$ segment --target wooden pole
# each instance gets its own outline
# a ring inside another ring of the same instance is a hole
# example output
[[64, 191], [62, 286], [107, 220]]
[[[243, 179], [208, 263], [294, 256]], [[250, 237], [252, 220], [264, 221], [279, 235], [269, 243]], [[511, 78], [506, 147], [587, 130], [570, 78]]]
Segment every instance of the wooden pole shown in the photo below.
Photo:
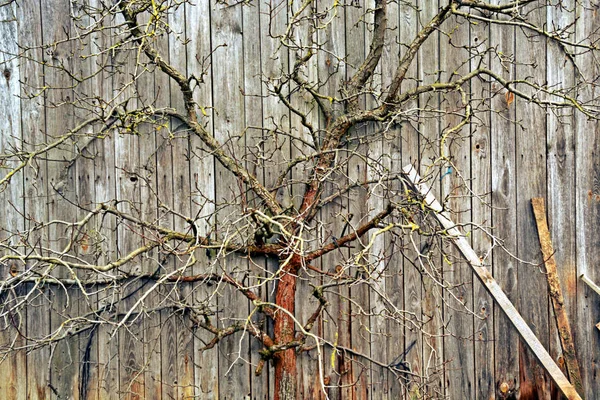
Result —
[[564, 305], [565, 301], [561, 290], [554, 253], [547, 221], [544, 200], [543, 198], [532, 198], [531, 201], [536, 222], [541, 249], [546, 269], [546, 274], [548, 282], [549, 292], [552, 302], [561, 345], [569, 377], [574, 386], [583, 398], [583, 385], [579, 365], [576, 356], [575, 349], [570, 326], [566, 310]]
[[443, 212], [442, 206], [436, 199], [428, 186], [422, 182], [417, 172], [412, 165], [408, 165], [403, 168], [404, 172], [416, 191], [424, 197], [425, 204], [431, 209], [438, 220], [452, 238], [455, 245], [466, 259], [479, 279], [509, 319], [520, 335], [565, 396], [570, 400], [582, 400], [577, 392], [527, 324], [490, 273], [483, 265], [475, 252], [453, 222]]

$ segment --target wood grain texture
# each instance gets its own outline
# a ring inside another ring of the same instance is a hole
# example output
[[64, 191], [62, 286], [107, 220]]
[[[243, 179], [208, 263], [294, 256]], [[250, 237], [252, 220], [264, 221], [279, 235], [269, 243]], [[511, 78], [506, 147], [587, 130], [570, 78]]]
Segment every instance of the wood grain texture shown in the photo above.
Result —
[[[550, 112], [517, 99], [507, 104], [506, 90], [493, 81], [475, 80], [462, 87], [472, 95], [472, 107], [490, 107], [444, 144], [454, 163], [462, 168], [468, 186], [458, 188], [459, 179], [452, 174], [432, 183], [436, 194], [451, 196], [447, 206], [458, 211], [453, 220], [474, 224], [470, 244], [555, 360], [561, 356], [557, 332], [549, 314], [545, 277], [541, 272], [529, 198], [544, 195], [548, 200], [548, 218], [555, 247], [559, 279], [564, 285], [565, 308], [571, 321], [587, 399], [600, 391], [598, 380], [600, 339], [594, 326], [600, 319], [600, 300], [577, 276], [583, 273], [600, 283], [599, 253], [600, 177], [598, 124], [570, 111]], [[450, 398], [554, 398], [557, 391], [485, 288], [453, 252], [452, 267], [438, 259], [426, 268], [444, 268], [444, 279], [465, 284], [444, 295], [445, 307], [439, 299], [440, 291], [423, 272], [417, 252], [428, 240], [415, 233], [391, 241], [376, 241], [370, 260], [383, 277], [375, 284], [389, 292], [392, 303], [404, 312], [405, 319], [384, 321], [367, 314], [383, 310], [382, 298], [362, 284], [328, 290], [329, 312], [313, 328], [333, 343], [346, 346], [382, 362], [391, 361], [415, 341], [407, 357], [415, 377], [402, 378], [328, 346], [323, 365], [332, 387], [327, 388], [330, 398], [375, 399], [426, 395]], [[52, 398], [73, 393], [73, 398], [272, 398], [273, 371], [268, 364], [260, 377], [253, 376], [262, 344], [236, 334], [211, 350], [198, 352], [213, 336], [198, 328], [194, 333], [188, 316], [173, 315], [172, 309], [151, 313], [141, 327], [134, 324], [115, 335], [105, 320], [115, 315], [110, 308], [97, 316], [103, 326], [57, 345], [51, 362], [49, 348], [9, 356], [0, 366], [0, 398]], [[272, 186], [281, 169], [293, 158], [314, 150], [273, 130], [276, 124], [310, 142], [313, 137], [260, 79], [287, 75], [298, 55], [277, 48], [278, 40], [268, 36], [280, 32], [300, 3], [276, 0], [233, 5], [219, 1], [199, 0], [181, 4], [167, 20], [173, 35], [154, 39], [162, 55], [189, 77], [203, 78], [193, 91], [201, 123], [265, 185]], [[90, 145], [90, 153], [65, 170], [63, 160], [74, 152], [73, 140], [14, 177], [9, 190], [0, 193], [0, 241], [6, 231], [20, 231], [52, 217], [71, 221], [85, 213], [67, 205], [65, 199], [84, 205], [120, 199], [134, 200], [120, 208], [184, 231], [191, 228], [190, 224], [158, 207], [153, 191], [135, 175], [147, 177], [164, 203], [193, 218], [200, 234], [214, 234], [213, 227], [225, 228], [241, 210], [233, 206], [219, 211], [219, 221], [208, 220], [216, 202], [237, 201], [245, 192], [251, 205], [258, 201], [206, 151], [198, 138], [188, 138], [177, 121], [170, 121], [166, 130], [140, 126], [137, 138], [113, 131]], [[104, 97], [115, 96], [128, 78], [107, 70], [77, 89], [48, 90], [46, 95], [27, 101], [26, 89], [43, 87], [45, 80], [67, 87], [72, 79], [55, 68], [64, 59], [86, 74], [94, 68], [93, 59], [77, 60], [62, 44], [51, 49], [33, 48], [74, 32], [69, 14], [78, 12], [72, 1], [24, 1], [0, 7], [0, 50], [14, 53], [17, 40], [29, 55], [45, 59], [48, 64], [0, 59], [0, 152], [20, 144], [21, 134], [29, 151], [86, 116], [66, 105], [53, 106], [74, 94], [98, 92]], [[534, 75], [558, 89], [594, 79], [599, 73], [593, 54], [576, 54], [580, 78], [559, 48], [548, 41], [530, 41], [521, 30], [453, 18], [425, 43], [402, 85], [402, 93], [418, 85], [454, 78], [480, 65], [477, 57], [461, 65], [467, 48], [494, 46], [495, 55], [480, 61], [510, 80]], [[409, 100], [406, 117], [368, 147], [351, 143], [349, 147], [396, 170], [410, 162], [424, 173], [439, 156], [440, 135], [464, 112], [459, 98], [437, 92]], [[310, 81], [324, 83], [323, 91], [334, 97], [369, 51], [374, 0], [339, 2], [336, 16], [322, 33], [296, 32], [302, 43], [323, 43], [328, 52], [312, 58], [304, 72]], [[87, 301], [73, 291], [69, 293], [47, 286], [36, 291], [20, 322], [32, 344], [72, 316], [106, 304], [124, 294], [111, 288], [96, 288]], [[387, 44], [373, 84], [385, 90], [408, 43], [444, 1], [388, 2]], [[218, 290], [218, 315], [212, 318], [221, 328], [247, 316], [251, 307], [236, 291], [199, 284], [177, 284], [151, 296], [142, 307], [153, 308], [163, 296], [198, 305]], [[562, 0], [563, 8], [549, 7], [530, 15], [550, 30], [566, 26], [576, 42], [599, 28], [595, 1]], [[361, 187], [322, 211], [321, 217], [333, 223], [324, 225], [319, 240], [324, 243], [341, 232], [350, 213], [354, 225], [382, 206], [382, 199]], [[121, 97], [140, 92], [140, 103], [183, 110], [179, 88], [151, 65]], [[114, 216], [95, 219], [91, 230], [109, 232], [102, 245], [104, 254], [77, 253], [85, 260], [107, 261], [145, 242]], [[203, 250], [196, 253], [198, 263], [188, 272], [194, 274], [222, 267], [252, 283], [278, 267], [272, 261], [231, 258], [219, 266]], [[325, 398], [316, 377], [319, 365], [315, 350], [298, 355], [298, 398]], [[306, 320], [316, 306], [307, 270], [299, 273], [297, 299], [299, 321]], [[372, 173], [365, 158], [352, 157], [327, 193]], [[317, 128], [325, 125], [311, 97], [294, 91], [289, 97]], [[29, 237], [29, 241], [52, 238], [54, 251], [64, 246], [65, 228], [50, 228]], [[285, 207], [299, 204], [304, 185], [295, 184], [276, 192]], [[145, 273], [155, 272], [166, 252], [158, 249], [136, 263]], [[91, 52], [104, 47], [114, 27], [81, 42]], [[132, 51], [114, 50], [114, 60], [125, 73], [132, 72]], [[331, 253], [316, 267], [333, 272], [347, 249]], [[0, 344], [19, 336], [13, 327], [2, 321]], [[284, 185], [306, 176], [306, 166], [300, 163], [285, 179]], [[183, 264], [170, 256], [159, 266], [168, 272]], [[596, 89], [587, 88], [575, 94], [583, 100], [599, 97]], [[376, 134], [378, 125], [358, 128], [349, 135]], [[272, 286], [256, 289], [263, 300], [271, 300]], [[360, 105], [378, 106], [380, 99], [363, 96]], [[453, 310], [463, 301], [475, 314], [471, 315]], [[429, 386], [420, 389], [418, 375], [428, 378]], [[475, 225], [487, 229], [502, 241], [495, 241]], [[335, 2], [314, 2], [322, 11]], [[481, 198], [462, 198], [469, 189]], [[453, 111], [457, 114], [441, 117], [437, 110]], [[97, 7], [101, 0], [88, 0], [86, 4]], [[514, 58], [520, 65], [503, 67]], [[106, 19], [106, 27], [122, 21]], [[51, 312], [46, 299], [55, 301]], [[122, 305], [133, 305], [137, 296]]]
[[[517, 255], [522, 261], [517, 264], [519, 299], [517, 303], [523, 317], [533, 328], [534, 332], [544, 346], [549, 349], [549, 316], [548, 301], [545, 294], [547, 285], [545, 277], [537, 266], [542, 261], [538, 250], [532, 243], [538, 243], [534, 219], [528, 199], [535, 197], [546, 197], [546, 117], [544, 109], [534, 104], [520, 102], [516, 107], [516, 120], [523, 122], [517, 128], [515, 144], [516, 148], [517, 216]], [[537, 363], [532, 353], [520, 342], [519, 362], [520, 366], [520, 391], [521, 399], [536, 398], [547, 398], [550, 393], [550, 380]], [[518, 63], [515, 72], [516, 79], [538, 73], [545, 77], [546, 65], [546, 50], [544, 44], [527, 38], [525, 34], [517, 30], [515, 37], [516, 43], [515, 56]], [[541, 10], [525, 7], [524, 12], [530, 11], [529, 16], [534, 24], [542, 24], [546, 17]], [[531, 94], [531, 89], [521, 88]], [[538, 79], [540, 85], [544, 79]]]
[[[600, 272], [597, 267], [600, 263], [600, 235], [598, 231], [598, 224], [600, 220], [600, 147], [599, 126], [597, 121], [591, 121], [580, 115], [575, 115], [575, 176], [576, 182], [575, 213], [575, 226], [577, 275], [586, 274], [593, 282], [600, 283]], [[577, 285], [575, 334], [575, 344], [581, 360], [585, 396], [589, 399], [600, 393], [600, 382], [597, 377], [600, 366], [598, 351], [600, 347], [600, 337], [597, 330], [592, 326], [600, 320], [600, 303], [597, 295], [584, 283], [578, 280]], [[577, 20], [575, 28], [577, 40], [584, 40], [585, 32], [598, 32], [600, 21], [597, 17], [596, 3], [592, 1], [584, 1], [577, 4], [576, 12]], [[584, 76], [576, 78], [582, 83], [587, 77], [598, 76], [600, 72], [597, 61], [590, 53], [577, 56], [577, 63]], [[598, 89], [584, 86], [577, 93], [583, 101], [598, 96]], [[599, 35], [595, 33], [593, 37], [596, 41]]]
[[[491, 189], [492, 173], [491, 168], [492, 164], [491, 121], [491, 83], [476, 80], [471, 83], [471, 93], [475, 100], [471, 107], [489, 110], [480, 113], [478, 119], [471, 121], [470, 157], [471, 161], [471, 191], [476, 196], [471, 199], [471, 221], [475, 224], [472, 231], [472, 246], [487, 267], [492, 269], [492, 241], [490, 235], [492, 231], [492, 210], [490, 206], [492, 199]], [[494, 346], [496, 338], [494, 330], [494, 303], [484, 286], [472, 274], [473, 288], [473, 309], [474, 315], [473, 324], [474, 342], [474, 378], [475, 384], [474, 397], [484, 399], [494, 398], [495, 388], [495, 369]], [[483, 48], [490, 39], [490, 24], [470, 24], [469, 45], [475, 49]], [[491, 56], [472, 58], [470, 64], [470, 69], [475, 70], [481, 61], [489, 67]]]
[[583, 396], [583, 390], [580, 370], [578, 362], [576, 357], [572, 334], [568, 317], [566, 310], [564, 306], [565, 300], [558, 275], [558, 271], [556, 261], [554, 257], [555, 252], [553, 247], [546, 216], [546, 211], [543, 198], [534, 198], [531, 200], [536, 222], [541, 249], [545, 266], [545, 270], [548, 282], [548, 289], [553, 307], [554, 315], [566, 368], [570, 379], [579, 394]]
[[[22, 110], [19, 98], [21, 73], [18, 60], [8, 55], [19, 53], [17, 45], [20, 38], [17, 9], [17, 4], [10, 4], [0, 8], [0, 35], [3, 39], [0, 43], [0, 54], [2, 58], [3, 79], [0, 79], [0, 108], [3, 116], [0, 120], [0, 155], [19, 150], [23, 147], [21, 140], [23, 133]], [[10, 232], [22, 232], [25, 226], [24, 211], [24, 173], [20, 172], [11, 178], [11, 185], [0, 188], [0, 201], [3, 206], [0, 209], [0, 242], [18, 245], [18, 236], [9, 236]], [[0, 397], [11, 398], [25, 398], [27, 389], [26, 380], [27, 373], [25, 351], [18, 351], [1, 358], [0, 365]], [[26, 343], [25, 336], [27, 320], [27, 311], [19, 313], [9, 312], [0, 323], [0, 348], [3, 353], [13, 344], [20, 347]], [[25, 271], [25, 265], [13, 264], [0, 266], [0, 276], [4, 279], [11, 276], [11, 271]], [[20, 288], [15, 294], [2, 293], [2, 302], [6, 305], [16, 301], [15, 296], [27, 288]], [[18, 160], [7, 162], [10, 167], [16, 166]], [[0, 176], [4, 177], [4, 169]]]
[[[201, 109], [208, 110], [202, 120], [209, 132], [213, 132], [212, 120], [212, 86], [211, 37], [210, 0], [200, 0], [195, 7], [186, 8], [186, 34], [191, 41], [187, 48], [187, 68], [189, 76], [193, 75], [202, 78], [204, 82], [194, 92], [195, 98]], [[193, 136], [190, 140], [191, 155], [190, 159], [192, 194], [192, 214], [197, 218], [195, 222], [200, 235], [206, 235], [210, 233], [214, 221], [208, 217], [214, 212], [215, 188], [215, 169], [214, 160], [204, 151], [200, 140]], [[194, 361], [195, 395], [207, 399], [215, 399], [219, 398], [218, 369], [218, 347], [200, 352], [200, 350], [212, 339], [212, 335], [199, 329], [194, 336], [194, 348], [195, 354]], [[212, 260], [207, 257], [206, 252], [199, 250], [196, 255], [200, 261], [193, 273], [206, 273], [212, 269]], [[198, 303], [205, 301], [214, 289], [198, 283], [194, 289], [193, 300]]]
[[[519, 295], [517, 285], [518, 280], [516, 259], [510, 254], [516, 254], [517, 246], [517, 237], [514, 227], [517, 219], [516, 204], [517, 200], [515, 139], [516, 135], [516, 126], [515, 122], [516, 104], [508, 105], [506, 101], [505, 92], [501, 90], [498, 84], [491, 82], [491, 138], [490, 147], [491, 169], [490, 173], [491, 183], [492, 225], [495, 233], [503, 242], [503, 246], [495, 246], [492, 250], [493, 274], [510, 300], [516, 304]], [[517, 395], [519, 387], [519, 339], [510, 322], [497, 306], [493, 304], [495, 341], [494, 344], [495, 380], [495, 396], [501, 400]], [[490, 29], [490, 39], [499, 45], [497, 50], [510, 57], [515, 55], [514, 29], [492, 25]], [[503, 72], [503, 78], [514, 79], [514, 67]], [[494, 58], [489, 62], [492, 68], [501, 68], [501, 61]]]
[[[214, 136], [223, 146], [227, 153], [239, 161], [243, 159], [244, 149], [244, 139], [242, 135], [244, 127], [244, 98], [240, 89], [244, 86], [243, 64], [243, 28], [242, 11], [240, 7], [228, 7], [221, 2], [211, 1], [211, 35], [213, 48], [220, 46], [213, 54], [212, 59], [213, 104], [214, 108], [213, 120]], [[248, 334], [242, 340], [238, 334], [222, 339], [218, 345], [218, 374], [219, 396], [223, 398], [234, 398], [238, 396], [247, 396], [250, 392], [250, 367], [247, 362], [249, 341]], [[215, 201], [222, 207], [217, 216], [217, 237], [222, 240], [234, 227], [234, 220], [243, 210], [236, 205], [242, 195], [242, 184], [223, 166], [217, 164], [215, 168]], [[248, 314], [248, 303], [237, 291], [227, 287], [220, 287], [218, 305], [219, 309], [216, 322], [220, 328], [225, 328], [236, 322], [245, 320]], [[227, 272], [235, 279], [242, 280], [247, 264], [234, 254], [218, 261], [218, 268]]]
[[[443, 340], [444, 346], [444, 359], [449, 361], [445, 368], [445, 379], [446, 395], [450, 398], [475, 398], [475, 369], [474, 348], [475, 338], [473, 330], [474, 323], [473, 316], [474, 309], [473, 294], [473, 276], [471, 270], [448, 241], [444, 240], [441, 249], [449, 254], [449, 260], [443, 259], [439, 267], [442, 272], [444, 281], [448, 282], [449, 288], [444, 291], [444, 321], [447, 322]], [[453, 214], [452, 218], [459, 223], [467, 223], [472, 221], [470, 195], [471, 169], [470, 144], [471, 140], [470, 123], [458, 130], [456, 128], [466, 116], [466, 105], [462, 104], [460, 93], [450, 93], [441, 96], [440, 109], [445, 112], [441, 118], [439, 130], [441, 152], [440, 157], [444, 157], [439, 177], [434, 177], [441, 183], [441, 197]], [[448, 24], [454, 27], [448, 39], [453, 46], [440, 46], [440, 81], [451, 81], [469, 72], [470, 66], [462, 61], [469, 58], [470, 32], [469, 22], [456, 18], [450, 18]], [[463, 171], [460, 177], [455, 171]]]

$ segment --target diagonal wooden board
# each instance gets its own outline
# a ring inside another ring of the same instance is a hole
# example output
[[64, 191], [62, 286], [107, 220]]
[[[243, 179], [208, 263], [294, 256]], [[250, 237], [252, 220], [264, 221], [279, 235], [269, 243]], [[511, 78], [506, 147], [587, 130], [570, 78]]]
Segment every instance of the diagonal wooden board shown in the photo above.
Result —
[[545, 265], [550, 297], [552, 301], [558, 332], [568, 374], [571, 381], [579, 393], [583, 393], [583, 385], [579, 365], [577, 359], [572, 335], [564, 299], [560, 285], [555, 257], [546, 215], [544, 198], [531, 198], [532, 206], [538, 231], [538, 235]]
[[417, 192], [423, 196], [426, 204], [434, 213], [439, 222], [453, 239], [455, 245], [466, 259], [479, 279], [509, 319], [520, 335], [565, 396], [570, 400], [581, 400], [580, 396], [522, 317], [488, 270], [483, 265], [475, 252], [453, 222], [445, 214], [442, 207], [426, 184], [422, 182], [416, 170], [411, 164], [403, 167], [403, 171]]

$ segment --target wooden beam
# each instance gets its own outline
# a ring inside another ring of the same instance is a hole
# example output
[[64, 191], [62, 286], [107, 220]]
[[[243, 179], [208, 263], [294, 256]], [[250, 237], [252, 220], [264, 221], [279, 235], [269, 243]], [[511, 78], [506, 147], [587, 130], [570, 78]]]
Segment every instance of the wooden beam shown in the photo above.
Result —
[[565, 396], [570, 400], [582, 399], [566, 377], [508, 298], [500, 286], [495, 280], [489, 271], [483, 265], [475, 252], [453, 222], [444, 213], [442, 207], [426, 184], [422, 182], [419, 175], [412, 165], [408, 165], [403, 168], [404, 172], [416, 191], [422, 195], [427, 206], [431, 209], [438, 220], [452, 238], [455, 245], [466, 259], [479, 279], [509, 319], [520, 335]]
[[531, 199], [534, 214], [536, 222], [541, 249], [546, 269], [546, 275], [548, 282], [549, 293], [552, 301], [556, 323], [569, 377], [574, 386], [583, 398], [584, 392], [579, 365], [577, 359], [573, 339], [565, 305], [565, 301], [561, 290], [554, 253], [547, 221], [544, 200], [543, 198], [538, 197]]

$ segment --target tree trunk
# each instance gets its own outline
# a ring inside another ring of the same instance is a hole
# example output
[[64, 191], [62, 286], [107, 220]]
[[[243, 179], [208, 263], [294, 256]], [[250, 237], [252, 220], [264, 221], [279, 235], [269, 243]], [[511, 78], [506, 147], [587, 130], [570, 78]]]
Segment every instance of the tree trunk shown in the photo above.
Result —
[[[296, 362], [297, 358], [295, 349], [291, 348], [283, 351], [277, 352], [274, 356], [275, 378], [275, 400], [291, 400], [296, 399], [297, 377], [297, 371]], [[295, 274], [299, 267], [292, 262], [284, 269], [282, 276], [278, 282], [276, 293], [276, 304], [280, 307], [288, 311], [291, 315], [295, 315], [295, 304], [296, 282]], [[295, 339], [295, 326], [294, 319], [289, 315], [282, 311], [278, 311], [274, 326], [274, 331], [275, 343], [278, 345], [289, 343]]]

